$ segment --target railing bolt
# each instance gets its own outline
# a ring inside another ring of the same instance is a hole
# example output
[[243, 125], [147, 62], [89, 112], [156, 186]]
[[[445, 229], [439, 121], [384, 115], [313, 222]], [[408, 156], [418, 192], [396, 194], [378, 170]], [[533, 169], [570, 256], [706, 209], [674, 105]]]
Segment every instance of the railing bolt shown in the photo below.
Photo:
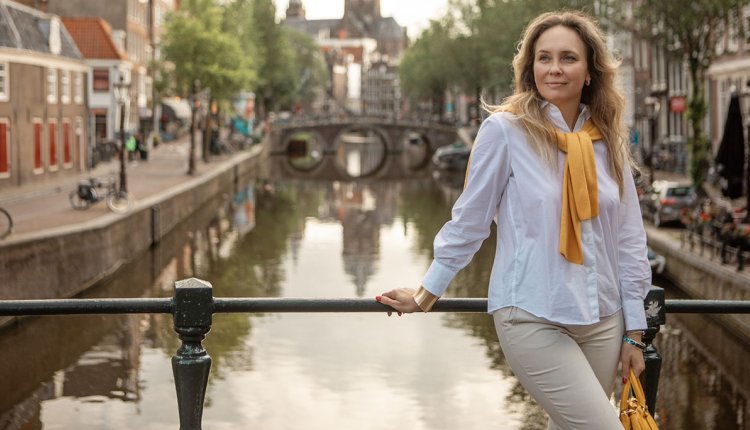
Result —
[[211, 359], [202, 345], [202, 341], [211, 328], [213, 309], [214, 309], [211, 283], [194, 278], [176, 281], [173, 302], [173, 312], [174, 328], [182, 342], [175, 355], [172, 359], [172, 366], [175, 379], [180, 423], [180, 430], [201, 430], [201, 425], [204, 399], [211, 365]]

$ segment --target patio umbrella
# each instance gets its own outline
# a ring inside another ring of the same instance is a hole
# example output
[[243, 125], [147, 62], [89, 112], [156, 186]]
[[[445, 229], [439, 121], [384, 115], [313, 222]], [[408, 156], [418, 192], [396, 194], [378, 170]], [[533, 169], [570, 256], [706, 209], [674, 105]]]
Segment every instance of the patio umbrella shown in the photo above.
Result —
[[716, 163], [718, 172], [722, 179], [722, 184], [721, 188], [723, 196], [733, 199], [739, 198], [742, 194], [744, 175], [745, 151], [744, 147], [743, 126], [742, 116], [740, 108], [739, 96], [734, 92], [731, 96], [722, 138], [716, 158]]

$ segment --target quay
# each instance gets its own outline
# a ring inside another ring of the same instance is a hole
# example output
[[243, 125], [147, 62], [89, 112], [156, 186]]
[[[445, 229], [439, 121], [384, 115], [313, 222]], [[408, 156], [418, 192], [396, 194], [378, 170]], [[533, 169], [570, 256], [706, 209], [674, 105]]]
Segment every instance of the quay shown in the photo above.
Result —
[[[101, 176], [118, 177], [119, 163], [117, 159], [104, 163], [77, 178], [60, 183], [46, 183], [0, 192], [0, 206], [6, 209], [14, 219], [14, 231], [0, 243], [0, 279], [3, 279], [0, 300], [70, 298], [90, 287], [157, 242], [175, 226], [190, 216], [215, 195], [259, 176], [263, 168], [263, 145], [255, 145], [246, 150], [227, 155], [215, 156], [207, 163], [200, 161], [200, 153], [196, 157], [197, 173], [192, 176], [187, 175], [188, 135], [176, 141], [163, 143], [152, 151], [148, 161], [130, 162], [127, 169], [130, 195], [136, 200], [133, 208], [125, 214], [111, 213], [103, 201], [84, 211], [74, 210], [68, 200], [68, 194], [75, 189], [78, 180]], [[0, 318], [0, 326], [9, 323], [9, 318]]]

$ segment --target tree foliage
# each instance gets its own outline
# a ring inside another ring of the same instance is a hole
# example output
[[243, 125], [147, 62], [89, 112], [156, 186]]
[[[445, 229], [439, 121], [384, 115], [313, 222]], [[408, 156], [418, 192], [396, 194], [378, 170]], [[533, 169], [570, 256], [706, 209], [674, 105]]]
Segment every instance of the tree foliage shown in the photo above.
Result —
[[634, 23], [627, 28], [634, 31], [642, 37], [650, 40], [657, 46], [666, 48], [678, 59], [684, 60], [687, 64], [692, 86], [689, 96], [687, 116], [693, 133], [688, 142], [690, 159], [690, 174], [694, 185], [700, 190], [706, 178], [708, 169], [709, 141], [702, 126], [708, 109], [704, 88], [704, 84], [707, 72], [715, 58], [717, 45], [727, 34], [727, 29], [732, 28], [744, 29], [745, 23], [738, 22], [742, 6], [750, 4], [750, 0], [693, 0], [689, 2], [678, 0], [641, 0], [634, 11]]
[[545, 11], [568, 9], [579, 9], [593, 14], [594, 0], [540, 0], [532, 2], [524, 0], [450, 0], [447, 13], [438, 19], [431, 21], [430, 25], [406, 52], [399, 69], [403, 87], [409, 98], [438, 100], [447, 89], [455, 88], [465, 93], [475, 95], [478, 104], [481, 97], [492, 103], [498, 103], [502, 97], [510, 94], [513, 75], [511, 64], [523, 29], [531, 19]]
[[214, 99], [224, 99], [251, 85], [255, 75], [250, 58], [243, 54], [238, 38], [222, 30], [222, 10], [213, 0], [186, 0], [180, 3], [180, 9], [167, 17], [162, 49], [166, 60], [175, 65], [172, 74], [176, 91], [183, 96], [192, 94], [195, 81], [199, 82], [201, 88], [209, 89]]

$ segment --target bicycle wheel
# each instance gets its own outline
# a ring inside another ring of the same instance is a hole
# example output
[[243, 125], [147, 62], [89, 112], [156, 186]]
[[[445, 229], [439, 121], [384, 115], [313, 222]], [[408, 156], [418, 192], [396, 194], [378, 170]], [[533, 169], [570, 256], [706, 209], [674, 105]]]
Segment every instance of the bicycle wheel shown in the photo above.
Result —
[[81, 198], [81, 197], [76, 189], [69, 194], [69, 199], [72, 207], [77, 210], [84, 210], [89, 208], [91, 202], [89, 200]]
[[132, 206], [132, 200], [127, 192], [119, 191], [113, 191], [108, 195], [107, 200], [107, 205], [111, 211], [118, 213], [123, 213], [128, 211]]
[[0, 207], [0, 239], [4, 239], [6, 237], [12, 232], [13, 226], [13, 221], [9, 213], [4, 209]]

